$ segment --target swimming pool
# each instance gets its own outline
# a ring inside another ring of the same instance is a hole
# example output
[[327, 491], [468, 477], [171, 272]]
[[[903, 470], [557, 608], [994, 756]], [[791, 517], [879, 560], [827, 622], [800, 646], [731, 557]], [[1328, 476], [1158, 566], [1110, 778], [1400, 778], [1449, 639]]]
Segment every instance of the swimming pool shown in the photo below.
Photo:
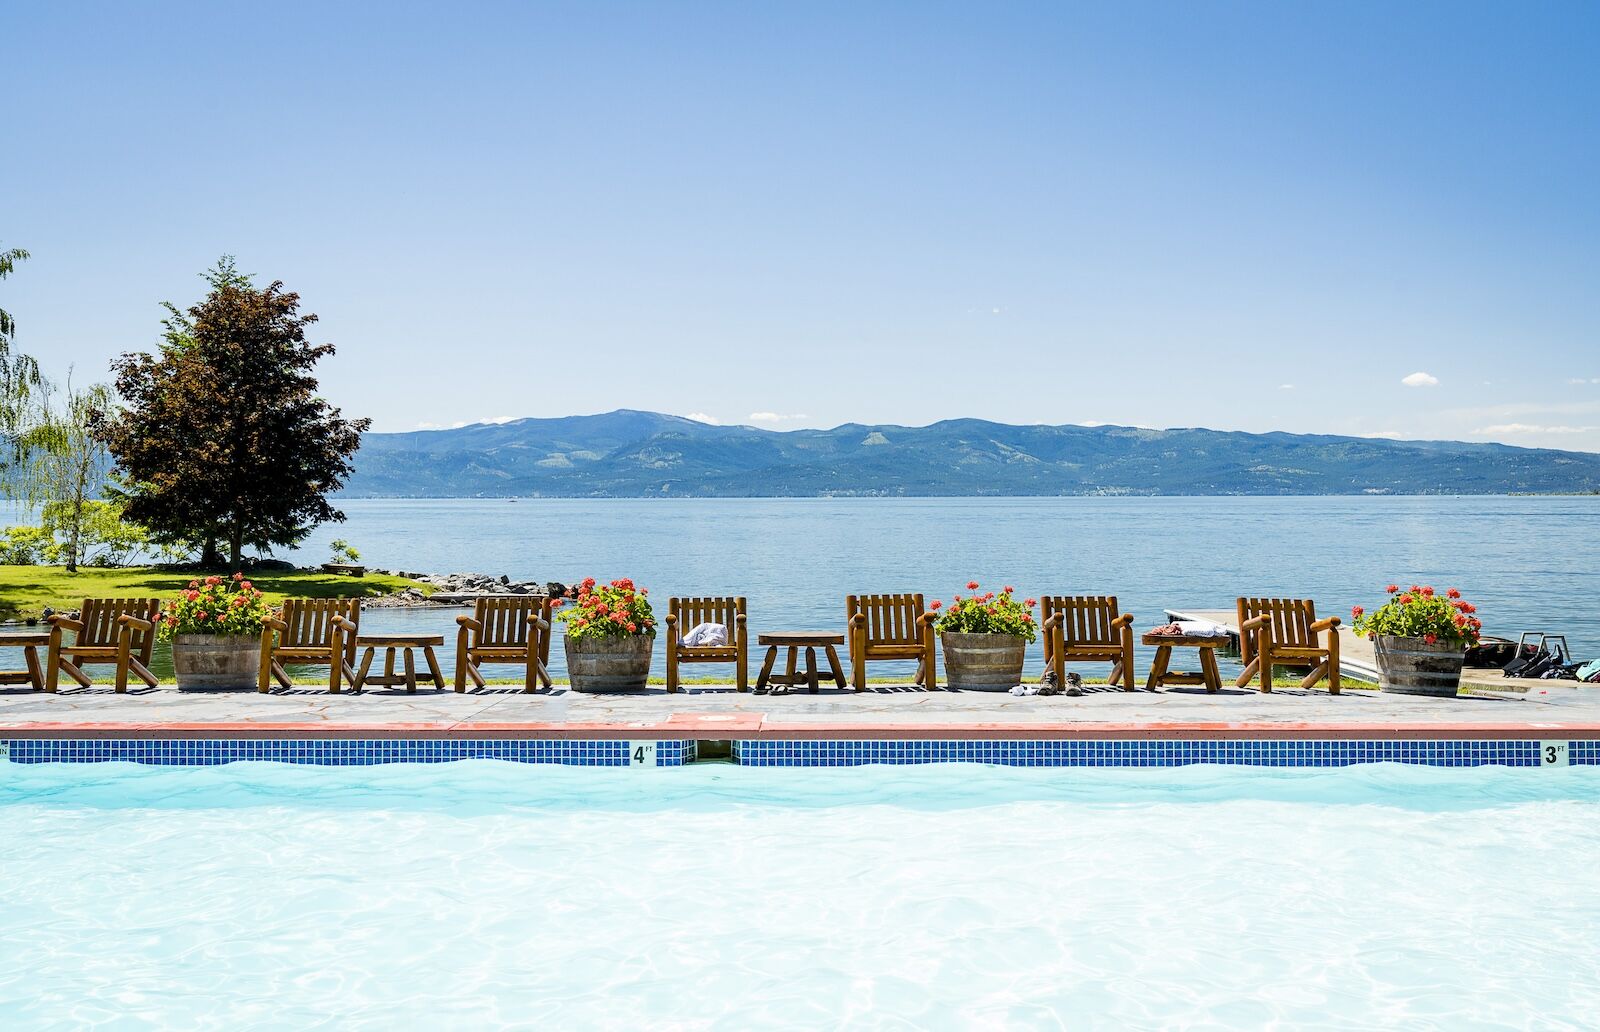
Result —
[[1056, 1021], [1110, 1026], [1581, 1027], [1600, 1009], [1600, 767], [1447, 769], [1391, 764], [1308, 770], [1197, 765], [1162, 769], [1039, 769], [957, 765], [793, 770], [702, 764], [665, 771], [469, 761], [348, 768], [249, 762], [191, 768], [120, 763], [0, 765], [0, 1026], [273, 1027], [526, 1024], [544, 1027], [1054, 1027]]

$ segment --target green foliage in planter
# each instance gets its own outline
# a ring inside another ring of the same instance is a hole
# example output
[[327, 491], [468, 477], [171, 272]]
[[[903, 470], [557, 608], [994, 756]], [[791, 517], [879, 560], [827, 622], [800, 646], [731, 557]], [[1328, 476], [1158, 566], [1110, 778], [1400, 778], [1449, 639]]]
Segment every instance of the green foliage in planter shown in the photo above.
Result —
[[[1030, 643], [1035, 641], [1037, 627], [1031, 611], [1037, 602], [1034, 598], [1019, 602], [1013, 598], [1014, 587], [1007, 586], [997, 595], [993, 590], [981, 595], [955, 596], [948, 609], [943, 612], [936, 626], [940, 632], [1001, 634], [1021, 637]], [[977, 581], [968, 581], [967, 588], [975, 593], [981, 589]], [[935, 599], [929, 607], [936, 612], [943, 608], [943, 602]]]

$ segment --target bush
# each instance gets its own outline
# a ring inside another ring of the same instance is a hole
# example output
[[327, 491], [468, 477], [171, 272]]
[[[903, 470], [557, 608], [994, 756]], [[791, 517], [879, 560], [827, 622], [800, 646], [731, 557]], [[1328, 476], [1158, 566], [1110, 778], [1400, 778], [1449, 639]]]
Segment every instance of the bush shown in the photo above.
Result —
[[[992, 591], [982, 595], [962, 596], [957, 594], [936, 625], [940, 632], [1005, 634], [1024, 638], [1028, 643], [1035, 641], [1037, 628], [1031, 612], [1036, 600], [1030, 598], [1020, 603], [1013, 598], [1013, 587], [1007, 586], [998, 595]], [[936, 599], [929, 607], [936, 612], [943, 608], [943, 603]], [[969, 581], [967, 587], [976, 593], [981, 586], [975, 581]]]
[[10, 526], [0, 533], [0, 565], [36, 565], [43, 561], [47, 551], [55, 546], [53, 536], [41, 526]]
[[1464, 648], [1478, 643], [1482, 622], [1475, 616], [1476, 606], [1463, 600], [1458, 589], [1450, 588], [1441, 596], [1430, 586], [1414, 585], [1403, 592], [1398, 585], [1392, 584], [1385, 589], [1391, 597], [1369, 617], [1361, 606], [1352, 607], [1353, 630], [1371, 639], [1377, 635], [1420, 638], [1429, 644], [1443, 643]]
[[647, 598], [648, 590], [636, 590], [634, 582], [627, 578], [616, 580], [605, 586], [598, 586], [591, 576], [567, 592], [573, 600], [570, 608], [563, 609], [557, 618], [565, 623], [567, 636], [578, 639], [638, 635], [654, 635], [654, 615]]

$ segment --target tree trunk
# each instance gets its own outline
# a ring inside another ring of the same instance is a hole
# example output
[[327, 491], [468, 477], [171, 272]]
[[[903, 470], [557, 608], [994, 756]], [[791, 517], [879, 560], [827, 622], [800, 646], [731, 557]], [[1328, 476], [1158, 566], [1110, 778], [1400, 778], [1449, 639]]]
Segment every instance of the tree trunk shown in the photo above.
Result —
[[229, 545], [230, 549], [230, 559], [228, 569], [229, 573], [242, 570], [242, 562], [243, 530], [242, 525], [236, 522], [230, 529]]
[[221, 557], [218, 547], [217, 538], [213, 535], [208, 535], [204, 541], [200, 563], [203, 568], [208, 570], [218, 568], [221, 564]]

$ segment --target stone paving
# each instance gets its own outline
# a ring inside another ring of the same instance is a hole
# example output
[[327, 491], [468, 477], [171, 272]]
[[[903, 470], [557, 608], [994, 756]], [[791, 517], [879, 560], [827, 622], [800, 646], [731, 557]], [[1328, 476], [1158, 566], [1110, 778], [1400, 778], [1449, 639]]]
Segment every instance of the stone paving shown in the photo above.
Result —
[[849, 726], [903, 724], [954, 726], [998, 723], [1047, 725], [1228, 723], [1298, 725], [1333, 723], [1413, 725], [1463, 724], [1536, 726], [1542, 722], [1600, 725], [1600, 687], [1550, 681], [1548, 687], [1512, 697], [1436, 699], [1395, 696], [1369, 691], [1348, 691], [1336, 697], [1319, 690], [1278, 689], [1269, 695], [1230, 687], [1210, 696], [1198, 687], [1126, 693], [1099, 687], [1080, 697], [1018, 697], [1003, 693], [939, 691], [876, 686], [862, 693], [836, 690], [773, 696], [737, 693], [730, 687], [693, 686], [671, 696], [659, 688], [640, 693], [588, 695], [558, 685], [554, 691], [528, 695], [516, 687], [493, 687], [466, 694], [423, 688], [412, 696], [397, 688], [336, 695], [311, 686], [265, 695], [252, 692], [180, 692], [170, 687], [134, 690], [119, 696], [108, 688], [64, 688], [55, 696], [20, 688], [0, 689], [0, 728], [38, 722], [65, 724], [299, 723], [334, 727], [373, 724], [449, 725], [463, 722], [507, 724], [598, 723], [656, 723], [695, 719], [744, 721], [763, 717], [768, 727], [785, 723]]

